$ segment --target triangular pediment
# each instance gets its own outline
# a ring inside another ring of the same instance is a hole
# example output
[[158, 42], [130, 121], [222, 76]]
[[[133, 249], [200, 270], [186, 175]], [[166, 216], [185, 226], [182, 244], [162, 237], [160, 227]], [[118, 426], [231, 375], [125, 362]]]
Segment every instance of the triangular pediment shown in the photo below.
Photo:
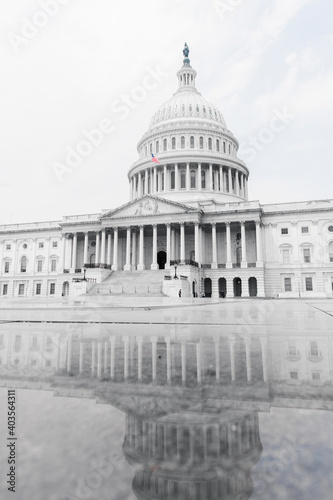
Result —
[[135, 217], [150, 216], [168, 214], [177, 214], [194, 213], [199, 212], [199, 210], [180, 203], [149, 195], [147, 195], [130, 202], [113, 210], [108, 211], [101, 216], [101, 220], [110, 219], [115, 219], [127, 217]]

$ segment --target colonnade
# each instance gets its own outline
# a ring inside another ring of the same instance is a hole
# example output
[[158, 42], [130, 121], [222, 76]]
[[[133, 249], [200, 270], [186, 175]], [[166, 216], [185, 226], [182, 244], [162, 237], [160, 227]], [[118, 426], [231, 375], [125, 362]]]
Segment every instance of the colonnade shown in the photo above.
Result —
[[[117, 339], [122, 341], [123, 353], [123, 377], [126, 382], [129, 378], [130, 336], [124, 336], [120, 337], [112, 336], [108, 339], [100, 341], [94, 340], [91, 343], [91, 362], [88, 368], [91, 370], [91, 374], [99, 378], [103, 375], [115, 380], [116, 368], [116, 359], [119, 360], [118, 355], [116, 358], [116, 350], [120, 345], [116, 345]], [[157, 343], [159, 339], [155, 336], [149, 337], [136, 337], [137, 357], [137, 381], [143, 382], [143, 343], [150, 343], [151, 349], [151, 381], [156, 384], [157, 378]], [[235, 349], [236, 337], [230, 335], [228, 339], [230, 362], [230, 381], [233, 383], [237, 382], [236, 365], [236, 353]], [[164, 339], [166, 346], [166, 370], [165, 377], [167, 384], [172, 384], [172, 364], [171, 339], [167, 337]], [[197, 383], [201, 385], [203, 368], [202, 363], [203, 345], [200, 341], [195, 345], [196, 353], [196, 365], [195, 367]], [[249, 384], [252, 380], [251, 339], [244, 337], [246, 360], [246, 376]], [[263, 382], [268, 383], [267, 358], [267, 342], [266, 338], [260, 337], [261, 352], [262, 358]], [[187, 381], [187, 372], [186, 368], [187, 358], [187, 346], [186, 341], [180, 342], [181, 350], [181, 376], [182, 384], [185, 385]], [[221, 379], [220, 350], [220, 340], [214, 340], [215, 362], [215, 377], [218, 382]], [[79, 354], [79, 372], [81, 373], [85, 370], [84, 361], [84, 351], [86, 342], [80, 341]], [[72, 338], [68, 337], [67, 365], [67, 370], [70, 371], [72, 366]]]
[[[182, 264], [188, 259], [193, 260], [199, 264], [210, 264], [211, 269], [217, 269], [219, 264], [225, 264], [225, 268], [232, 268], [236, 257], [232, 254], [231, 225], [237, 225], [237, 232], [240, 227], [241, 237], [241, 267], [248, 267], [246, 241], [246, 221], [234, 222], [228, 221], [224, 222], [200, 223], [196, 221], [160, 224], [152, 223], [145, 225], [121, 227], [104, 228], [93, 233], [84, 232], [83, 255], [83, 264], [89, 264], [88, 244], [92, 237], [95, 242], [95, 265], [107, 266], [113, 270], [118, 270], [120, 266], [119, 237], [119, 231], [126, 240], [125, 262], [122, 262], [122, 266], [125, 271], [135, 270], [145, 270], [147, 261], [145, 240], [147, 229], [152, 236], [152, 258], [149, 269], [155, 270], [159, 268], [157, 260], [158, 244], [158, 231], [165, 238], [166, 268], [170, 267], [170, 261], [177, 260]], [[62, 238], [63, 258], [63, 268], [74, 271], [77, 267], [78, 232], [63, 234]], [[226, 240], [226, 257], [225, 262], [218, 262], [217, 224], [220, 230], [225, 228]], [[255, 222], [256, 234], [256, 258], [257, 266], [262, 264], [262, 248], [261, 225], [260, 220], [247, 222]], [[211, 232], [212, 258], [211, 263], [206, 262], [204, 243], [204, 236]], [[187, 241], [185, 229], [191, 227], [191, 231], [186, 232], [191, 234], [191, 244]]]
[[130, 199], [132, 200], [140, 197], [145, 194], [152, 194], [166, 192], [183, 190], [187, 191], [194, 190], [198, 190], [217, 191], [223, 193], [228, 193], [248, 199], [248, 179], [246, 174], [238, 169], [233, 167], [209, 163], [181, 163], [158, 165], [154, 164], [133, 174], [130, 178]]

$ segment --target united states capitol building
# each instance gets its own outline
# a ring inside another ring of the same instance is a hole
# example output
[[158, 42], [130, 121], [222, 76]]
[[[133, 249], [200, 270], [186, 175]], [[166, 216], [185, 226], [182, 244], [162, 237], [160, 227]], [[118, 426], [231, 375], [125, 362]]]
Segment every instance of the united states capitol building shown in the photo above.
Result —
[[[180, 290], [183, 297], [331, 297], [333, 293], [333, 200], [264, 204], [248, 199], [249, 169], [238, 156], [239, 143], [227, 126], [221, 112], [196, 90], [196, 72], [190, 64], [189, 51], [185, 44], [183, 65], [177, 73], [178, 89], [153, 115], [149, 128], [138, 143], [138, 159], [128, 170], [130, 200], [125, 205], [95, 214], [64, 216], [61, 221], [4, 225], [0, 226], [0, 297], [5, 300], [15, 297], [56, 297], [86, 294], [148, 294], [178, 296]], [[160, 163], [151, 161], [153, 153]]]

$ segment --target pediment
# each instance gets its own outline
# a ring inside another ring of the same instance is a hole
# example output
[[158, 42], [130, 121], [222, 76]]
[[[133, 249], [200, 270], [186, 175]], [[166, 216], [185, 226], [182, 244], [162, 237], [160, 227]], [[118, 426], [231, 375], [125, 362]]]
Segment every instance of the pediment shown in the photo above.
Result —
[[146, 195], [137, 200], [132, 201], [127, 204], [105, 213], [101, 217], [102, 220], [109, 219], [114, 219], [130, 217], [138, 217], [158, 215], [169, 214], [195, 213], [199, 211], [192, 207], [172, 201], [160, 198], [154, 196]]

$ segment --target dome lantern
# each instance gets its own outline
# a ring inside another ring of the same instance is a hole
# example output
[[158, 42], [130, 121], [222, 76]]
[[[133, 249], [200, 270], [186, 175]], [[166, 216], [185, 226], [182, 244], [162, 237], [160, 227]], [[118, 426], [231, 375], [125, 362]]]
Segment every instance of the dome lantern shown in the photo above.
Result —
[[195, 80], [197, 73], [190, 65], [190, 60], [188, 57], [190, 51], [186, 42], [183, 51], [184, 58], [183, 62], [183, 66], [177, 73], [179, 85], [178, 91], [185, 90], [196, 90], [195, 84]]

